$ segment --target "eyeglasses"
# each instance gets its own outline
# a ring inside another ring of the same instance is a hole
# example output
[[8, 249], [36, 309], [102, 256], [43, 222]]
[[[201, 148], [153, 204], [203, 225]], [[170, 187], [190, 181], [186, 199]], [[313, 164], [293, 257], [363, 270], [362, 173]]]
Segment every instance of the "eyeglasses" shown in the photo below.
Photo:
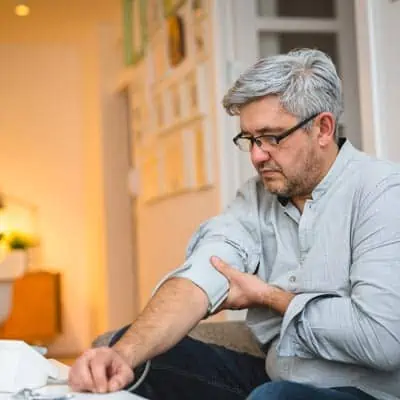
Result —
[[241, 132], [236, 136], [233, 139], [234, 144], [241, 150], [246, 152], [250, 152], [255, 144], [263, 151], [267, 151], [269, 147], [267, 146], [276, 146], [284, 139], [312, 120], [321, 113], [316, 113], [309, 117], [299, 122], [299, 123], [280, 134], [275, 135], [273, 134], [265, 134], [257, 136], [253, 136], [249, 134]]

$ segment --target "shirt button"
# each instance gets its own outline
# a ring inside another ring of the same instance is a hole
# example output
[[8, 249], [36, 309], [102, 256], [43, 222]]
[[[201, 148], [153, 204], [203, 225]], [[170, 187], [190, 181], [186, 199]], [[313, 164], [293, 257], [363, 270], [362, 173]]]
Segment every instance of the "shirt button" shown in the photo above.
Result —
[[293, 283], [296, 282], [296, 277], [294, 276], [290, 276], [289, 278], [289, 282]]

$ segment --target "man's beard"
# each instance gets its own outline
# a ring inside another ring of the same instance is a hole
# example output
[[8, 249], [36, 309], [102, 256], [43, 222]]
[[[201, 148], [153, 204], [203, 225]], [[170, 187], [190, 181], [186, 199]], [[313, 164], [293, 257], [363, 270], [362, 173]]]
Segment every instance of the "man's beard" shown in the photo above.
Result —
[[271, 180], [263, 179], [264, 185], [267, 190], [271, 193], [280, 196], [289, 198], [294, 196], [298, 196], [302, 194], [303, 189], [295, 180], [290, 180], [285, 176], [279, 180], [279, 184]]
[[[273, 166], [263, 165], [258, 169], [265, 187], [269, 192], [280, 196], [289, 198], [309, 195], [313, 191], [317, 184], [322, 162], [322, 160], [318, 158], [315, 152], [310, 152], [306, 157], [302, 165], [301, 169], [298, 169], [298, 173], [295, 174], [290, 178], [285, 175], [281, 168]], [[271, 179], [267, 179], [262, 176], [262, 171], [274, 171], [280, 174], [279, 180]]]

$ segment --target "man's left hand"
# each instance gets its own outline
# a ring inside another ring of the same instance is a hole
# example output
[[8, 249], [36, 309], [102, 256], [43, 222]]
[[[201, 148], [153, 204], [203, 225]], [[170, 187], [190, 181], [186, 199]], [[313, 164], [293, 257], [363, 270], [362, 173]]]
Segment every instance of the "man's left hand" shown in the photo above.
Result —
[[230, 287], [228, 297], [222, 305], [222, 309], [240, 310], [252, 307], [259, 307], [263, 305], [263, 301], [264, 295], [269, 286], [268, 284], [255, 275], [241, 272], [231, 266], [216, 256], [212, 256], [210, 261], [215, 268], [228, 279]]
[[227, 299], [224, 301], [218, 311], [225, 309], [237, 310], [255, 307], [268, 307], [274, 310], [280, 314], [284, 315], [290, 303], [295, 296], [295, 294], [269, 284], [255, 275], [244, 273], [232, 267], [216, 256], [212, 256], [210, 260], [212, 265], [222, 274], [226, 277], [229, 282], [229, 291]]

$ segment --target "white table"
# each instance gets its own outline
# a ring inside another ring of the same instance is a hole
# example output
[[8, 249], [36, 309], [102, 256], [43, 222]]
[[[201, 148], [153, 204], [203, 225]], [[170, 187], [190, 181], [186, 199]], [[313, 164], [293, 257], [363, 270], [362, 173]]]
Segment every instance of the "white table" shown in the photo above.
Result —
[[99, 399], [110, 400], [137, 400], [144, 399], [143, 397], [124, 391], [120, 391], [120, 392], [98, 395], [100, 394], [76, 394], [76, 396], [71, 400]]
[[[72, 393], [75, 396], [70, 400], [89, 400], [93, 399], [114, 400], [146, 400], [142, 397], [125, 391], [121, 391], [117, 392], [104, 394], [82, 393]], [[71, 393], [69, 387], [65, 385], [53, 385], [42, 388], [39, 392], [44, 395], [61, 395], [67, 393]], [[12, 394], [4, 393], [0, 393], [0, 400], [14, 400]]]

